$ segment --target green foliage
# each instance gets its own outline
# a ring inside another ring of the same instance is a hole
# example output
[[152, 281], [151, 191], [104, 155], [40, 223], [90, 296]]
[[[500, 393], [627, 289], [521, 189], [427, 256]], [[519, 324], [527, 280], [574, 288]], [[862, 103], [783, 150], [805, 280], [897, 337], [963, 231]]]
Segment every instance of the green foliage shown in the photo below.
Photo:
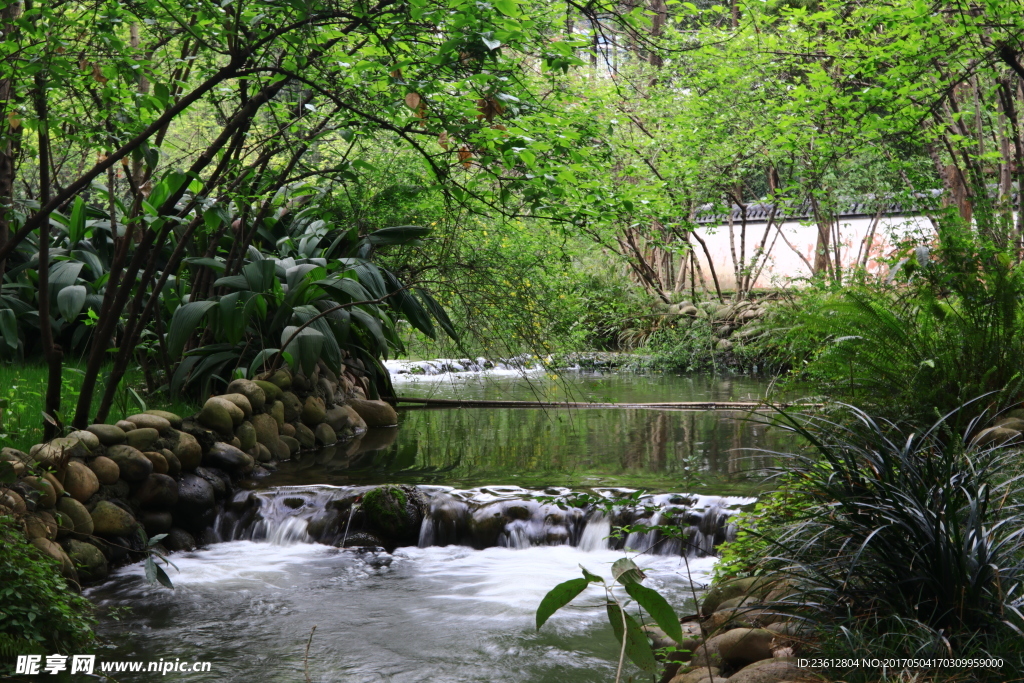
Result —
[[[634, 617], [626, 611], [632, 599], [670, 636], [681, 642], [682, 638], [679, 618], [662, 595], [640, 584], [646, 577], [637, 565], [629, 558], [620, 558], [612, 566], [613, 583], [609, 583], [581, 566], [583, 578], [570, 580], [556, 586], [545, 595], [537, 609], [536, 626], [539, 630], [553, 614], [579, 596], [592, 584], [600, 584], [605, 592], [605, 599], [609, 623], [618, 641], [622, 644], [619, 666], [621, 676], [622, 656], [626, 656], [645, 672], [657, 672], [658, 664], [648, 636]], [[616, 595], [615, 589], [620, 585], [629, 597], [624, 599]]]
[[[336, 228], [303, 236], [305, 257], [265, 255], [252, 246], [239, 275], [220, 277], [213, 284], [225, 293], [203, 300], [185, 299], [185, 283], [172, 301], [181, 303], [174, 309], [167, 332], [167, 347], [173, 361], [177, 359], [188, 342], [196, 337], [197, 330], [208, 329], [209, 341], [186, 353], [170, 378], [170, 393], [177, 395], [182, 388], [195, 387], [194, 393], [205, 396], [237, 376], [252, 377], [272, 363], [278, 353], [309, 374], [320, 359], [338, 373], [346, 357], [357, 358], [373, 373], [375, 384], [388, 394], [388, 375], [378, 360], [404, 348], [394, 326], [403, 319], [428, 336], [437, 337], [435, 325], [451, 334], [456, 334], [446, 313], [426, 290], [405, 285], [391, 271], [380, 268], [368, 259], [376, 248], [414, 243], [430, 232], [428, 227], [404, 226], [381, 229], [361, 239], [346, 229]], [[309, 213], [296, 219], [301, 229], [309, 219]]]
[[847, 421], [781, 414], [778, 422], [814, 446], [809, 454], [785, 454], [782, 466], [798, 481], [802, 501], [792, 517], [768, 535], [774, 575], [786, 578], [796, 591], [787, 604], [816, 622], [833, 642], [857, 646], [846, 655], [861, 653], [876, 656], [970, 656], [981, 651], [1011, 658], [1003, 670], [986, 674], [1005, 677], [1021, 668], [1019, 639], [1010, 652], [997, 649], [1019, 636], [1024, 622], [1024, 545], [1022, 508], [1024, 489], [1016, 475], [1020, 453], [1016, 447], [971, 447], [956, 431], [952, 420], [940, 419], [921, 432], [909, 433], [850, 408]]
[[[0, 438], [4, 438], [4, 444], [26, 452], [34, 445], [43, 441], [43, 432], [39, 418], [44, 406], [44, 397], [47, 378], [47, 367], [36, 363], [19, 363], [15, 364], [0, 364], [0, 414]], [[144, 410], [136, 398], [140, 392], [145, 392], [142, 372], [135, 370], [130, 372], [117, 395], [110, 420], [115, 421]], [[147, 408], [162, 409], [181, 415], [189, 415], [197, 412], [199, 406], [180, 397], [155, 396], [148, 399]], [[69, 363], [63, 370], [62, 379], [64, 395], [71, 406], [79, 393], [82, 382], [82, 370], [79, 363]], [[67, 413], [58, 413], [58, 417], [65, 418]]]
[[[1004, 407], [1021, 399], [1022, 377], [1018, 361], [1024, 354], [1024, 270], [1009, 253], [962, 229], [943, 232], [940, 245], [933, 251], [921, 245], [899, 264], [895, 280], [889, 284], [864, 284], [798, 298], [790, 313], [792, 324], [788, 339], [799, 381], [810, 381], [820, 393], [836, 397], [890, 418], [926, 424], [962, 405], [952, 418], [960, 425], [992, 406]], [[973, 398], [989, 394], [985, 400], [968, 404]]]
[[60, 575], [60, 566], [57, 561], [39, 552], [25, 540], [17, 522], [11, 516], [0, 516], [0, 624], [0, 673], [9, 665], [13, 671], [13, 656], [19, 654], [82, 653], [91, 650], [94, 639], [91, 626], [95, 623], [90, 603], [71, 589]]
[[729, 520], [736, 528], [735, 538], [717, 547], [720, 560], [714, 566], [714, 578], [716, 582], [732, 578], [742, 578], [769, 573], [779, 567], [779, 562], [771, 559], [776, 552], [774, 541], [780, 532], [797, 518], [805, 514], [810, 502], [802, 492], [799, 484], [793, 477], [787, 477], [777, 489], [761, 494], [753, 508], [739, 513]]

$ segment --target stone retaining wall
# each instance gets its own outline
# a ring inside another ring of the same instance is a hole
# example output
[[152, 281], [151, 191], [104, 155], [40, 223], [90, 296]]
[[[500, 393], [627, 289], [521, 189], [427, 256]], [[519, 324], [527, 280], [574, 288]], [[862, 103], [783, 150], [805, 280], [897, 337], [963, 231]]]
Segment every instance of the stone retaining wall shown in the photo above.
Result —
[[387, 402], [365, 399], [366, 381], [347, 371], [339, 378], [321, 363], [310, 376], [282, 369], [253, 380], [234, 380], [225, 394], [209, 398], [199, 413], [186, 419], [158, 409], [134, 415], [114, 424], [97, 424], [31, 448], [28, 454], [12, 448], [2, 448], [0, 460], [12, 461], [17, 481], [0, 492], [0, 514], [13, 514], [21, 520], [27, 539], [41, 551], [61, 562], [64, 576], [82, 585], [106, 579], [110, 567], [142, 559], [145, 546], [140, 529], [150, 537], [167, 533], [162, 543], [169, 551], [193, 549], [209, 530], [223, 501], [230, 498], [236, 480], [268, 472], [277, 463], [303, 452], [353, 440], [372, 427], [394, 426], [398, 415]]

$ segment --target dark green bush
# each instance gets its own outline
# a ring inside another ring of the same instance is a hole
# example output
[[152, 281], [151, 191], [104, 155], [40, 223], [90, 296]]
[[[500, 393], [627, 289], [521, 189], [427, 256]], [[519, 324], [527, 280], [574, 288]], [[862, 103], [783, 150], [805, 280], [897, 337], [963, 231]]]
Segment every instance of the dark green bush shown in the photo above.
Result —
[[95, 621], [91, 603], [70, 589], [60, 574], [60, 565], [53, 559], [43, 555], [25, 540], [15, 520], [9, 516], [0, 516], [0, 674], [5, 674], [5, 668], [13, 664], [16, 655], [23, 654], [86, 653], [91, 647], [94, 639], [92, 627]]
[[782, 455], [784, 468], [800, 486], [802, 511], [769, 531], [766, 540], [772, 551], [764, 563], [775, 576], [789, 579], [799, 589], [788, 605], [821, 625], [822, 646], [839, 656], [896, 657], [1003, 657], [1005, 667], [998, 671], [975, 670], [972, 675], [995, 680], [1024, 670], [1024, 613], [1024, 486], [1017, 476], [1021, 454], [1019, 447], [973, 447], [952, 428], [953, 420], [942, 417], [925, 430], [910, 434], [852, 407], [844, 423], [821, 417], [781, 415], [781, 426], [805, 438], [814, 447], [810, 453]]
[[[951, 418], [960, 428], [983, 410], [1007, 406], [1020, 400], [1022, 380], [1020, 359], [1024, 357], [1024, 270], [1013, 254], [986, 243], [967, 230], [946, 230], [941, 236], [941, 246], [934, 251], [921, 245], [910, 253], [887, 283], [855, 284], [836, 290], [811, 289], [790, 307], [786, 322], [791, 323], [786, 349], [798, 380], [810, 382], [819, 393], [860, 406], [875, 415], [925, 425], [963, 405]], [[985, 401], [969, 403], [973, 398], [991, 393]]]

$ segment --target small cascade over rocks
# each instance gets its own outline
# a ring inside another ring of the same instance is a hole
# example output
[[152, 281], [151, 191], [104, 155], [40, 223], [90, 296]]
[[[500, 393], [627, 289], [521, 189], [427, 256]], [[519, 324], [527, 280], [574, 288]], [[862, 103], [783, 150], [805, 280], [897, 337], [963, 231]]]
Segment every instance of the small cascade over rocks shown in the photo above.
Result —
[[543, 372], [543, 365], [538, 357], [527, 354], [523, 354], [505, 359], [491, 360], [481, 357], [474, 359], [465, 358], [459, 359], [447, 359], [443, 358], [417, 361], [403, 360], [391, 360], [384, 363], [392, 377], [392, 381], [414, 381], [421, 378], [428, 378], [440, 379], [455, 376], [472, 377], [484, 374], [497, 375], [522, 375], [534, 372]]
[[[729, 520], [739, 507], [753, 503], [754, 498], [720, 497], [683, 494], [637, 494], [627, 489], [596, 489], [584, 495], [562, 487], [537, 491], [514, 486], [491, 486], [464, 490], [440, 486], [361, 486], [341, 487], [319, 485], [282, 487], [263, 491], [237, 492], [213, 526], [218, 539], [263, 541], [280, 545], [315, 542], [342, 547], [383, 547], [390, 551], [403, 545], [421, 547], [458, 545], [481, 549], [493, 547], [519, 548], [568, 545], [585, 550], [626, 550], [653, 554], [703, 556], [712, 554], [714, 547], [732, 537], [734, 530]], [[635, 530], [624, 537], [610, 537], [613, 526], [652, 527], [650, 531]], [[664, 534], [658, 525], [672, 525], [683, 531], [679, 538]]]

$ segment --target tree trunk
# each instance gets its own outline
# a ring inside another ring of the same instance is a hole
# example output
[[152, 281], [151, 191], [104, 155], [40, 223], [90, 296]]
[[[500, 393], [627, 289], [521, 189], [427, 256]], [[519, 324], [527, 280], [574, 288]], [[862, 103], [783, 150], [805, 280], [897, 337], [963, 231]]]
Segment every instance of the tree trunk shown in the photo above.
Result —
[[[62, 376], [62, 349], [54, 341], [50, 312], [49, 267], [50, 215], [44, 215], [40, 223], [39, 232], [38, 276], [38, 308], [41, 343], [48, 370], [43, 422], [44, 440], [50, 440], [59, 434], [60, 428], [58, 424], [60, 407]], [[38, 120], [38, 150], [40, 194], [40, 205], [45, 207], [50, 199], [51, 180], [50, 175], [50, 143], [47, 112], [46, 77], [40, 72], [35, 78], [34, 104]]]

